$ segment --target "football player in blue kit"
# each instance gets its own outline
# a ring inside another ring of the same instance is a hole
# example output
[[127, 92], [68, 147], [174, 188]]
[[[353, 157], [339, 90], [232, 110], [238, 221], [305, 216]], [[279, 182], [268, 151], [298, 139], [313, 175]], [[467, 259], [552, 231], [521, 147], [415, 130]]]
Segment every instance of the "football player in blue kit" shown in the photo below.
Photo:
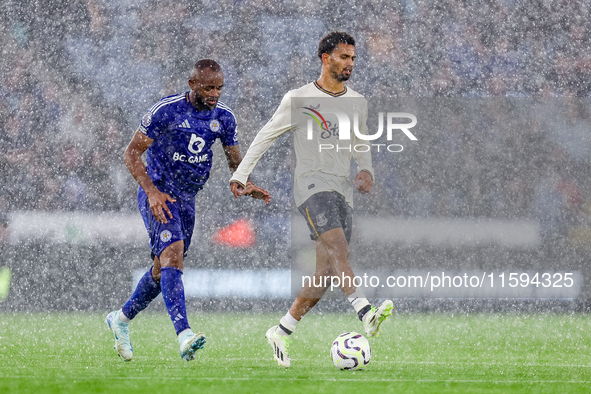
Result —
[[[195, 64], [189, 81], [190, 91], [164, 98], [152, 106], [144, 116], [124, 155], [125, 164], [139, 185], [137, 200], [139, 209], [150, 238], [153, 265], [140, 280], [132, 295], [120, 310], [109, 313], [105, 320], [115, 337], [115, 349], [126, 362], [132, 359], [133, 351], [129, 336], [128, 323], [161, 293], [178, 337], [181, 357], [187, 361], [194, 360], [196, 350], [203, 348], [206, 341], [204, 333], [194, 333], [188, 324], [182, 278], [183, 260], [190, 245], [195, 219], [195, 196], [208, 179], [212, 163], [212, 145], [217, 139], [221, 140], [230, 171], [234, 172], [242, 160], [237, 143], [236, 120], [231, 110], [219, 100], [224, 82], [223, 72], [218, 63], [210, 59], [202, 59]], [[269, 202], [271, 197], [268, 192], [248, 181], [244, 194]], [[146, 166], [140, 157], [146, 151]]]

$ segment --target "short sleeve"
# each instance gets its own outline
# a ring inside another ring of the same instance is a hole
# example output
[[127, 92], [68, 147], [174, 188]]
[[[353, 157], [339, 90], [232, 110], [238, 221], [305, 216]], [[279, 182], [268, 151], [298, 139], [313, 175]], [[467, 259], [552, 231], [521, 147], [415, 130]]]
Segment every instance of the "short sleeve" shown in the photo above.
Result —
[[223, 131], [220, 136], [220, 140], [224, 146], [233, 146], [238, 144], [237, 132], [237, 125], [235, 117], [232, 113], [228, 112], [226, 117], [224, 117], [223, 122]]

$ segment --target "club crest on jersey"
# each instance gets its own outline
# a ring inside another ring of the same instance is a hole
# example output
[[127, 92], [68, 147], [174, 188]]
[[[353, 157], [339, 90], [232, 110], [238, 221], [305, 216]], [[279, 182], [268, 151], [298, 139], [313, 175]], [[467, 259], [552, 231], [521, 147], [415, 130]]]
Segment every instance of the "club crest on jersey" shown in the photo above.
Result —
[[152, 116], [150, 112], [148, 112], [142, 117], [141, 122], [142, 126], [147, 127], [151, 124], [151, 118]]
[[328, 220], [325, 215], [325, 213], [322, 213], [316, 216], [317, 224], [320, 227], [322, 227], [326, 225], [328, 221]]
[[166, 242], [170, 241], [172, 237], [172, 233], [169, 230], [165, 230], [161, 232], [160, 237], [160, 238], [162, 242]]
[[209, 124], [210, 130], [214, 132], [218, 132], [219, 131], [221, 127], [220, 122], [216, 119], [212, 119]]

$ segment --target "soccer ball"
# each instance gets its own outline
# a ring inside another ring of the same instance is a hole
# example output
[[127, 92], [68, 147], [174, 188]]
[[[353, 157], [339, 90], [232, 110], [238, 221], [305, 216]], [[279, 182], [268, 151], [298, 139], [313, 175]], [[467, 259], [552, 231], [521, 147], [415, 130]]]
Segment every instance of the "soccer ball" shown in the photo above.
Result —
[[348, 332], [340, 335], [334, 340], [330, 351], [333, 362], [336, 367], [340, 369], [353, 371], [362, 369], [369, 364], [371, 357], [371, 349], [368, 340], [360, 334], [353, 332]]

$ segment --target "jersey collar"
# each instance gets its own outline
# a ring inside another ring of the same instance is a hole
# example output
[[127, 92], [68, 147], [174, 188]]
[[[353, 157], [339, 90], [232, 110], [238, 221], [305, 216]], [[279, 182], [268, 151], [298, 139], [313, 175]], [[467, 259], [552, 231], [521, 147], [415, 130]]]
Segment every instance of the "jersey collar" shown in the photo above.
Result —
[[338, 97], [344, 95], [347, 91], [347, 87], [345, 86], [343, 91], [336, 93], [334, 93], [323, 88], [316, 82], [318, 81], [314, 81], [314, 86], [321, 91], [333, 97]]

